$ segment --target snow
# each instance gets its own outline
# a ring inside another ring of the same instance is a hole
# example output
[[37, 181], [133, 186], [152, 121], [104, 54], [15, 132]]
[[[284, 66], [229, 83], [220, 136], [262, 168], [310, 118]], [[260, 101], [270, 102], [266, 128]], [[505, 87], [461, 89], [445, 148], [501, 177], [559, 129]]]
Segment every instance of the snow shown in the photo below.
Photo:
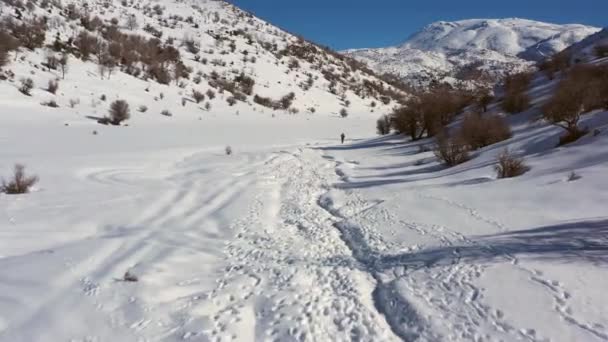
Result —
[[[608, 221], [604, 207], [608, 199], [608, 111], [585, 115], [582, 123], [593, 131], [576, 143], [555, 149], [561, 130], [538, 120], [538, 107], [557, 83], [537, 78], [531, 91], [536, 108], [510, 118], [515, 137], [477, 152], [470, 162], [446, 170], [428, 150], [433, 141], [409, 142], [400, 136], [373, 137], [377, 116], [391, 109], [380, 104], [372, 114], [366, 100], [353, 97], [349, 117], [339, 118], [339, 99], [326, 91], [322, 81], [308, 92], [296, 90], [296, 78], [265, 53], [251, 71], [256, 79], [256, 90], [275, 98], [294, 89], [298, 107], [316, 105], [318, 112], [293, 115], [242, 102], [230, 108], [221, 94], [208, 112], [191, 102], [181, 106], [184, 89], [144, 81], [117, 72], [108, 79], [100, 79], [95, 64], [73, 60], [56, 96], [40, 88], [60, 74], [39, 68], [44, 53], [38, 49], [9, 64], [17, 80], [0, 81], [0, 167], [0, 176], [8, 177], [15, 162], [26, 164], [26, 172], [41, 177], [30, 194], [0, 197], [0, 341], [327, 341], [521, 341], [608, 341], [607, 253]], [[497, 181], [493, 168], [497, 155], [506, 147], [524, 156], [531, 170], [521, 177]], [[123, 126], [101, 126], [89, 117], [105, 116], [110, 102], [120, 98], [130, 102], [132, 118]], [[17, 91], [18, 78], [31, 76], [37, 85], [30, 98]], [[190, 2], [161, 2], [172, 10], [187, 16]], [[233, 18], [226, 3], [211, 1], [203, 4]], [[268, 40], [276, 34], [261, 34], [255, 17], [248, 27]], [[54, 98], [61, 107], [53, 109], [39, 103]], [[145, 114], [135, 111], [142, 103], [150, 107]], [[341, 132], [347, 135], [346, 145], [338, 144]], [[303, 63], [303, 71], [317, 73], [312, 66]], [[159, 114], [164, 108], [175, 114], [170, 118]], [[581, 178], [569, 182], [569, 173], [576, 172]], [[127, 273], [138, 281], [125, 281]], [[69, 100], [80, 100], [72, 109]], [[247, 43], [238, 40], [239, 50]]]
[[[32, 193], [20, 196], [0, 195], [0, 341], [64, 340], [69, 341], [294, 340], [455, 340], [602, 341], [608, 339], [606, 259], [606, 156], [608, 111], [585, 116], [585, 124], [600, 131], [570, 146], [554, 149], [561, 130], [527, 119], [533, 112], [513, 116], [514, 138], [483, 150], [468, 163], [446, 170], [420, 147], [429, 141], [411, 143], [399, 136], [372, 138], [375, 116], [357, 112], [345, 119], [330, 114], [269, 116], [253, 112], [235, 114], [216, 111], [202, 120], [189, 116], [172, 121], [159, 117], [134, 118], [128, 127], [105, 127], [67, 111], [53, 114], [39, 112], [39, 105], [3, 97], [4, 114], [0, 139], [7, 148], [0, 151], [0, 168], [6, 176], [14, 162], [25, 162], [28, 171], [39, 175], [41, 180]], [[493, 169], [494, 158], [505, 146], [525, 154], [532, 171], [516, 179], [496, 180]], [[137, 276], [138, 282], [123, 282], [125, 272]], [[547, 85], [539, 81], [533, 94], [542, 94]], [[566, 179], [572, 170], [583, 178], [571, 182]], [[339, 132], [347, 132], [347, 144], [339, 145]], [[223, 149], [232, 145], [235, 154], [226, 156]]]
[[599, 31], [599, 28], [576, 24], [560, 25], [516, 18], [505, 19], [474, 19], [451, 22], [440, 22], [432, 23], [413, 35], [399, 46], [374, 49], [346, 50], [346, 54], [364, 62], [377, 71], [394, 73], [415, 84], [434, 79], [447, 80], [456, 75], [464, 67], [473, 65], [485, 70], [491, 77], [501, 76], [506, 72], [521, 71], [531, 67], [535, 61], [541, 60], [563, 50], [569, 46]]

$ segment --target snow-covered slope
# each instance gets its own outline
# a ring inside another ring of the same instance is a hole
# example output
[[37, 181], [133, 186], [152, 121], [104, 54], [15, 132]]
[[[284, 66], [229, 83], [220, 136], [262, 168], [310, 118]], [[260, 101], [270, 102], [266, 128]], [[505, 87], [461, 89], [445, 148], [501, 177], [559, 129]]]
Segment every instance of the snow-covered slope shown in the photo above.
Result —
[[441, 80], [489, 78], [500, 76], [509, 71], [518, 71], [530, 67], [533, 62], [554, 54], [598, 31], [597, 28], [581, 25], [558, 25], [522, 19], [475, 19], [452, 22], [436, 22], [413, 35], [404, 43], [395, 47], [374, 49], [349, 50], [344, 53], [368, 64], [371, 68], [381, 72], [394, 73], [413, 83], [424, 82], [434, 79]]
[[[255, 112], [269, 115], [287, 113], [337, 115], [343, 108], [349, 112], [368, 112], [390, 108], [391, 87], [351, 60], [294, 36], [223, 1], [199, 0], [161, 0], [149, 2], [129, 1], [94, 1], [86, 2], [69, 0], [61, 2], [31, 2], [31, 8], [25, 8], [21, 2], [2, 2], [0, 12], [8, 31], [34, 18], [45, 18], [45, 47], [30, 50], [23, 47], [10, 53], [8, 64], [0, 70], [0, 104], [5, 105], [31, 106], [53, 115], [71, 117], [106, 116], [110, 101], [120, 98], [129, 101], [132, 111], [143, 105], [148, 107], [147, 116], [159, 117], [162, 110], [169, 110], [174, 117], [195, 119], [218, 112]], [[115, 49], [113, 44], [135, 37], [157, 42], [155, 48], [165, 51], [176, 49], [179, 53], [178, 61], [157, 63], [153, 60], [128, 64], [134, 57], [128, 50], [133, 49], [138, 56], [149, 52], [129, 42]], [[93, 43], [92, 51], [98, 46], [106, 47], [116, 66], [111, 74], [99, 68], [99, 62], [105, 58], [105, 52], [94, 53], [86, 60], [78, 58], [83, 52], [77, 43], [82, 32], [86, 32], [100, 43]], [[59, 57], [63, 51], [69, 53], [68, 70], [64, 78], [60, 70], [46, 67], [47, 56]], [[294, 97], [292, 103], [279, 109], [253, 102], [256, 95], [277, 102], [292, 92]], [[35, 85], [31, 97], [20, 94], [18, 88], [22, 78], [31, 78]], [[253, 80], [253, 87], [249, 93], [241, 90], [237, 80], [241, 75]], [[50, 80], [59, 80], [59, 91], [54, 95], [44, 90]], [[41, 103], [53, 100], [60, 106], [56, 109], [41, 108]], [[207, 96], [197, 104], [192, 95], [195, 90]], [[158, 80], [166, 73], [172, 76], [180, 72], [179, 79]], [[105, 103], [99, 99], [102, 94], [109, 100]], [[236, 84], [238, 95], [229, 87]], [[216, 96], [208, 96], [210, 89]]]
[[603, 48], [603, 57], [608, 56], [608, 28], [606, 28], [569, 47], [565, 51], [572, 58], [572, 62], [577, 63], [590, 61], [598, 57], [598, 48]]
[[[474, 152], [471, 161], [446, 169], [429, 150], [432, 140], [410, 142], [398, 134], [374, 139], [376, 117], [367, 103], [347, 92], [351, 113], [345, 120], [333, 113], [343, 102], [320, 76], [308, 92], [294, 85], [300, 72], [286, 69], [288, 63], [241, 36], [232, 36], [239, 52], [245, 49], [259, 53], [256, 64], [230, 52], [229, 45], [182, 21], [161, 26], [157, 16], [137, 15], [139, 21], [163, 27], [163, 40], [172, 35], [181, 41], [184, 29], [201, 38], [201, 56], [226, 60], [227, 67], [199, 62], [178, 43], [184, 62], [208, 77], [197, 84], [193, 77], [166, 84], [116, 71], [101, 78], [94, 58], [85, 62], [71, 56], [66, 77], [41, 65], [48, 51], [20, 49], [2, 73], [7, 79], [0, 81], [0, 177], [9, 177], [14, 163], [25, 163], [26, 173], [39, 175], [39, 181], [27, 195], [0, 194], [0, 342], [63, 341], [85, 342], [188, 341], [604, 341], [608, 339], [608, 305], [606, 268], [608, 257], [608, 112], [599, 109], [584, 116], [580, 124], [591, 131], [575, 143], [555, 148], [563, 129], [539, 120], [539, 108], [560, 80], [537, 75], [529, 92], [535, 106], [526, 112], [507, 117], [514, 137]], [[319, 105], [316, 114], [289, 115], [247, 102], [227, 105], [228, 91], [210, 100], [209, 111], [189, 99], [191, 89], [211, 90], [211, 71], [231, 76], [232, 67], [255, 78], [254, 92], [275, 98], [294, 90], [298, 107]], [[207, 8], [203, 15], [185, 2], [158, 1], [166, 13], [197, 14], [199, 28], [221, 30], [221, 18], [239, 18], [239, 12], [220, 2], [197, 2]], [[146, 113], [134, 111], [128, 127], [101, 126], [86, 116], [106, 116], [109, 102], [118, 98], [149, 107]], [[532, 168], [519, 178], [496, 179], [496, 156], [508, 147]], [[89, 2], [90, 11], [122, 22], [141, 5]], [[67, 42], [80, 23], [64, 23], [56, 9], [50, 9], [51, 28]], [[29, 97], [18, 90], [20, 77], [31, 77], [36, 84]], [[338, 56], [328, 56], [323, 67], [342, 69]], [[56, 96], [43, 89], [49, 79], [60, 81]], [[301, 58], [301, 68], [318, 76], [315, 66]], [[493, 103], [488, 111], [502, 116], [500, 107]], [[268, 33], [268, 39], [284, 44], [281, 37]], [[60, 108], [39, 105], [54, 99]], [[346, 144], [339, 144], [340, 132], [348, 134]], [[173, 117], [159, 115], [164, 108], [172, 111]], [[388, 108], [379, 102], [376, 111]]]

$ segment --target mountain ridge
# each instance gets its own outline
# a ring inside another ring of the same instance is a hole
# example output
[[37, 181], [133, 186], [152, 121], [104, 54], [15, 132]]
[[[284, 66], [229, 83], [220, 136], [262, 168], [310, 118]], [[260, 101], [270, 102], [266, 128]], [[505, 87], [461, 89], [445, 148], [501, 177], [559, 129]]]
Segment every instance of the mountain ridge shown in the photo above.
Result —
[[519, 18], [504, 18], [500, 19], [470, 19], [455, 21], [440, 21], [429, 24], [400, 44], [384, 48], [356, 49], [341, 51], [346, 55], [366, 63], [377, 72], [395, 73], [410, 83], [424, 83], [432, 79], [452, 81], [471, 78], [475, 75], [462, 77], [461, 73], [479, 74], [487, 79], [497, 79], [509, 72], [525, 70], [538, 61], [558, 52], [600, 30], [599, 28], [578, 24], [567, 24], [561, 25]]

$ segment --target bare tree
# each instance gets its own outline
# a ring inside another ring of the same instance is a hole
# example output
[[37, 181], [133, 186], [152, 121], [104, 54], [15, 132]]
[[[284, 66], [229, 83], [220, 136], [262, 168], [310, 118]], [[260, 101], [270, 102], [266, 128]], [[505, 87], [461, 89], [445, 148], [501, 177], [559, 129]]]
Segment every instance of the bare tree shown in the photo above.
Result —
[[59, 59], [59, 65], [61, 69], [62, 73], [62, 78], [65, 79], [65, 75], [68, 69], [68, 63], [69, 57], [67, 53], [63, 53]]
[[134, 30], [138, 28], [139, 25], [138, 24], [137, 19], [135, 15], [130, 15], [127, 20], [127, 26], [130, 30]]

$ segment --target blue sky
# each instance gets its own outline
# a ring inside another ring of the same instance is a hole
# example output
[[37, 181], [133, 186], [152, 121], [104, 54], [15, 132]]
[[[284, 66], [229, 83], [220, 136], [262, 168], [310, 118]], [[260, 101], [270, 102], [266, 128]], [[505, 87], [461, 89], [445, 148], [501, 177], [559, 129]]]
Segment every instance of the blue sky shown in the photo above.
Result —
[[429, 23], [440, 20], [446, 21], [475, 18], [495, 18], [516, 17], [558, 23], [580, 23], [603, 27], [608, 26], [608, 0], [446, 0], [313, 0], [232, 0], [233, 3], [282, 28], [338, 50], [349, 48], [378, 47], [398, 44], [403, 41], [410, 35]]

